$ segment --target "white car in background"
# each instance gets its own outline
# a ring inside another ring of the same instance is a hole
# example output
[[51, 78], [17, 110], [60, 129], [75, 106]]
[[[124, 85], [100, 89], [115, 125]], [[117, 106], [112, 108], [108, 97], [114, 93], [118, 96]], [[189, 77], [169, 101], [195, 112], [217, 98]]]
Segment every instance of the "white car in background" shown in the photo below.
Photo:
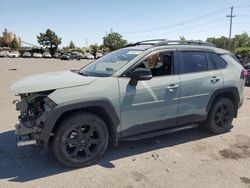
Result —
[[24, 58], [30, 58], [31, 57], [31, 53], [29, 52], [24, 52], [22, 56]]
[[86, 59], [95, 59], [93, 55], [89, 53], [86, 53], [85, 56]]
[[20, 52], [18, 51], [11, 51], [8, 55], [8, 57], [15, 58], [21, 57], [20, 56]]
[[52, 58], [51, 54], [48, 52], [44, 52], [43, 55], [44, 58]]
[[33, 57], [36, 58], [42, 58], [43, 57], [41, 53], [33, 53]]
[[1, 51], [0, 53], [0, 57], [8, 57], [9, 53], [8, 51]]
[[103, 56], [103, 54], [99, 52], [97, 52], [96, 55], [96, 59], [98, 59]]

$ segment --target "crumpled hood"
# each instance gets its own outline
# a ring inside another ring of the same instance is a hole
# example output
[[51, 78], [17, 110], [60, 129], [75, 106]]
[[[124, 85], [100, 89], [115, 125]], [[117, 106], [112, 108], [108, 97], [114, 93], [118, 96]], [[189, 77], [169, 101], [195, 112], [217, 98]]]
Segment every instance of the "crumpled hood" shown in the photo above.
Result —
[[42, 74], [35, 75], [27, 77], [24, 78], [12, 85], [11, 88], [14, 92], [21, 94], [26, 93], [30, 93], [44, 91], [57, 89], [71, 87], [85, 85], [89, 84], [97, 79], [96, 77], [86, 77], [70, 71], [61, 71], [59, 72], [54, 72]]

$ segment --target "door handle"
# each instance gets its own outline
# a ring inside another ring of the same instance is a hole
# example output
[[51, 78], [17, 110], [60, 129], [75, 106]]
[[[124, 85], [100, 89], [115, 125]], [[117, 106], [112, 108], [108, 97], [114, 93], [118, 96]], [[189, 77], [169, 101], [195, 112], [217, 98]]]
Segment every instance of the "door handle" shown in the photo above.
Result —
[[220, 78], [215, 76], [213, 76], [212, 79], [209, 80], [213, 83], [220, 81]]
[[180, 86], [175, 84], [171, 84], [166, 88], [169, 89], [170, 91], [174, 91], [172, 90], [179, 87]]

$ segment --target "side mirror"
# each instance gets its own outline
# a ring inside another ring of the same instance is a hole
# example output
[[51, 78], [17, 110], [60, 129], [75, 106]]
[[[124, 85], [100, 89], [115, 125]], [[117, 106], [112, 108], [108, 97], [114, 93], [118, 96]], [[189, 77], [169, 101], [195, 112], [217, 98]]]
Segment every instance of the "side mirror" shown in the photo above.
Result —
[[130, 76], [131, 78], [130, 82], [129, 83], [130, 85], [135, 86], [136, 86], [139, 80], [148, 80], [152, 79], [152, 73], [150, 69], [142, 68], [138, 68], [136, 69], [132, 72]]

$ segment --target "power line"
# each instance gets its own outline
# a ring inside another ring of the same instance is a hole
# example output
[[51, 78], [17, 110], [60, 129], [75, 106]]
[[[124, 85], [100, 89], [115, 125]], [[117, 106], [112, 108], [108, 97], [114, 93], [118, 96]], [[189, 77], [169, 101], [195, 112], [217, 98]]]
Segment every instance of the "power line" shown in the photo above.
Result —
[[233, 7], [236, 9], [242, 8], [246, 8], [250, 7], [250, 4], [242, 4], [244, 5], [240, 5]]
[[238, 15], [237, 13], [237, 17], [250, 17], [250, 13], [249, 15]]
[[[185, 35], [189, 35], [205, 31], [207, 31], [205, 32], [219, 28], [225, 28], [225, 24], [222, 24], [221, 23], [211, 26], [200, 29], [197, 29], [192, 31], [186, 32], [186, 29], [185, 32], [181, 33], [179, 36]], [[234, 25], [246, 24], [250, 24], [250, 22], [241, 22], [237, 23], [234, 23]], [[141, 37], [143, 38], [139, 38], [142, 40], [149, 38], [150, 37]]]
[[[190, 30], [191, 28], [191, 30], [195, 27], [193, 26], [187, 26], [189, 27], [184, 27], [170, 31], [169, 31], [162, 33], [155, 34], [143, 36], [146, 38], [149, 38], [158, 36], [167, 35], [173, 33], [177, 33], [175, 32]], [[201, 22], [201, 23], [195, 25], [196, 28], [201, 27], [208, 24], [213, 23], [221, 22], [225, 20], [221, 19], [224, 17], [218, 17], [215, 19], [209, 20], [205, 22]], [[128, 37], [131, 38], [138, 38], [136, 37]], [[180, 35], [182, 35], [181, 33]]]
[[166, 29], [166, 28], [179, 26], [184, 25], [188, 23], [198, 21], [196, 20], [204, 19], [204, 18], [212, 16], [222, 12], [224, 12], [228, 9], [226, 8], [222, 8], [224, 9], [220, 9], [216, 11], [214, 11], [204, 15], [196, 17], [186, 20], [179, 22], [175, 24], [172, 24], [156, 27], [143, 30], [135, 31], [122, 32], [123, 35], [130, 34], [144, 33], [149, 32], [160, 30]]
[[[179, 22], [175, 24], [164, 25], [162, 26], [151, 28], [143, 30], [134, 31], [120, 32], [123, 35], [137, 34], [149, 32], [155, 31], [162, 30], [169, 28], [179, 27], [196, 21], [199, 20], [206, 19], [204, 18], [210, 17], [215, 15], [226, 11], [227, 9], [228, 11], [228, 7], [226, 8], [220, 9], [216, 11], [200, 16], [190, 19]], [[240, 5], [234, 6], [234, 10], [235, 9], [249, 8], [250, 4], [242, 4], [244, 5]], [[153, 36], [157, 36], [166, 34], [168, 33], [159, 33], [161, 34], [150, 35]], [[97, 38], [96, 36], [95, 38], [91, 38], [92, 40], [96, 40]], [[127, 37], [130, 38], [138, 38], [136, 37]], [[101, 39], [103, 37], [98, 37], [98, 39]], [[246, 17], [249, 15], [243, 15]]]

